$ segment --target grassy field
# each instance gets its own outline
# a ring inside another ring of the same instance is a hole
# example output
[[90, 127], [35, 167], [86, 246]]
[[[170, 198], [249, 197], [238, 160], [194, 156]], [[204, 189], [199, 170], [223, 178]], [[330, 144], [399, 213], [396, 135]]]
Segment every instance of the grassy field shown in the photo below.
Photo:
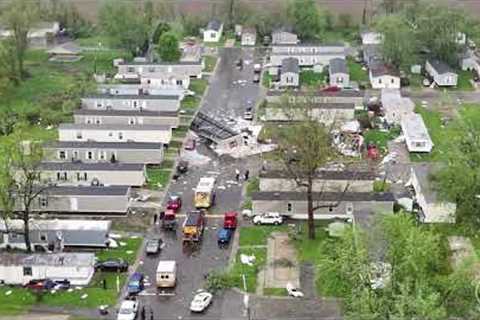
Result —
[[[266, 248], [240, 248], [237, 254], [236, 258], [235, 263], [229, 273], [230, 282], [232, 286], [237, 288], [244, 289], [242, 275], [245, 275], [246, 280], [247, 292], [253, 293], [256, 291], [257, 283], [257, 278], [258, 272], [262, 269], [266, 262]], [[253, 266], [245, 265], [240, 262], [240, 254], [255, 255], [255, 262]]]
[[123, 246], [121, 245], [117, 248], [111, 248], [103, 250], [96, 254], [99, 261], [103, 261], [109, 259], [122, 259], [126, 261], [130, 264], [133, 264], [135, 260], [137, 252], [142, 243], [142, 238], [128, 238], [126, 239], [121, 239], [119, 242], [126, 244]]
[[382, 152], [386, 152], [387, 146], [388, 141], [392, 140], [399, 136], [400, 134], [400, 128], [394, 128], [389, 131], [384, 132], [377, 129], [371, 129], [367, 131], [364, 133], [365, 143], [367, 145], [370, 143], [374, 143]]
[[358, 63], [357, 63], [351, 59], [347, 59], [347, 65], [349, 72], [351, 81], [355, 81], [360, 83], [363, 82], [368, 82], [369, 80], [368, 72], [367, 71], [362, 69], [362, 65]]
[[171, 170], [167, 170], [159, 168], [153, 167], [147, 167], [147, 182], [148, 186], [150, 189], [159, 190], [163, 190], [167, 185], [170, 179], [171, 174]]
[[258, 226], [242, 227], [240, 230], [240, 239], [239, 243], [240, 247], [251, 246], [267, 246], [267, 240], [272, 232], [283, 231], [288, 231], [287, 226], [283, 226]]
[[459, 70], [457, 71], [458, 75], [458, 80], [457, 85], [455, 89], [457, 90], [466, 91], [473, 91], [474, 89], [473, 85], [472, 85], [471, 81], [473, 78], [472, 71], [467, 71]]

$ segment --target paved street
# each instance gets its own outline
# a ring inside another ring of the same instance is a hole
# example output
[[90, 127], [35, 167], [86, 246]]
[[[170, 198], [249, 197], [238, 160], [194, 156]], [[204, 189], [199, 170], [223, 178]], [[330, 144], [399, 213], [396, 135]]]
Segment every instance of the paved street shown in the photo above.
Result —
[[[188, 308], [194, 292], [203, 287], [206, 274], [215, 269], [220, 269], [226, 266], [231, 248], [223, 249], [218, 248], [216, 241], [216, 231], [223, 221], [221, 218], [208, 218], [206, 231], [203, 240], [197, 248], [182, 247], [180, 226], [175, 233], [161, 230], [158, 226], [154, 233], [161, 236], [166, 245], [159, 257], [142, 257], [142, 262], [138, 270], [148, 275], [150, 286], [145, 290], [145, 294], [139, 298], [146, 308], [148, 317], [150, 308], [154, 311], [155, 319], [186, 319], [190, 318], [217, 319], [243, 316], [243, 309], [232, 301], [232, 306], [228, 310], [228, 316], [223, 315], [224, 306], [224, 300], [222, 296], [216, 296], [213, 303], [205, 313], [201, 315], [191, 314]], [[228, 210], [238, 210], [241, 204], [242, 184], [235, 181], [234, 172], [237, 167], [242, 173], [247, 167], [252, 168], [259, 162], [255, 157], [248, 160], [235, 160], [230, 157], [218, 157], [210, 150], [201, 144], [195, 152], [182, 151], [185, 157], [192, 160], [188, 173], [171, 183], [168, 193], [176, 193], [181, 195], [183, 200], [182, 216], [179, 220], [180, 225], [183, 221], [183, 214], [193, 209], [193, 190], [202, 176], [217, 176], [217, 193], [215, 206], [210, 210], [209, 214], [222, 214]], [[218, 118], [222, 121], [228, 121], [228, 117], [242, 116], [248, 99], [254, 103], [259, 91], [258, 85], [252, 83], [253, 69], [253, 49], [244, 51], [237, 48], [230, 48], [222, 51], [220, 61], [215, 74], [211, 79], [208, 92], [201, 107], [201, 111]], [[166, 292], [167, 295], [158, 294], [155, 285], [155, 272], [159, 260], [176, 260], [178, 265], [177, 286], [174, 290]], [[240, 56], [247, 62], [242, 72], [234, 67], [235, 62]], [[247, 80], [247, 84], [241, 85], [232, 83], [239, 80]]]

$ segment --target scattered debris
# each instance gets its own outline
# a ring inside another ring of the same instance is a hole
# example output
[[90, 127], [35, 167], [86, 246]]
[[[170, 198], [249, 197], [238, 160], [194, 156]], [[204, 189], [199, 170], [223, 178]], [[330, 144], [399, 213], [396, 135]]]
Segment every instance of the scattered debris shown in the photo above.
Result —
[[304, 296], [303, 292], [299, 291], [299, 289], [294, 286], [294, 285], [289, 282], [288, 284], [287, 282], [286, 289], [287, 291], [289, 296], [301, 298], [301, 297], [305, 297]]
[[255, 256], [253, 255], [248, 256], [250, 255], [241, 254], [240, 256], [240, 260], [242, 264], [247, 264], [245, 265], [253, 266], [256, 260]]
[[86, 294], [84, 294], [79, 298], [82, 300], [86, 300], [84, 299], [88, 298], [88, 294], [84, 293]]
[[414, 203], [413, 199], [411, 199], [407, 197], [404, 197], [397, 200], [398, 204], [404, 208], [405, 210], [410, 212], [413, 211], [413, 203]]
[[8, 296], [12, 294], [12, 290], [9, 290], [5, 292], [5, 296]]

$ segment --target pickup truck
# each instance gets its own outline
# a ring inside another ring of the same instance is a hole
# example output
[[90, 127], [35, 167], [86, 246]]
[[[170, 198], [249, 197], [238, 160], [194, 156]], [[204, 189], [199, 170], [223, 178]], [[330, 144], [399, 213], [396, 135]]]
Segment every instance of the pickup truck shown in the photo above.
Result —
[[202, 238], [205, 225], [205, 215], [203, 211], [190, 211], [187, 215], [184, 221], [182, 230], [183, 232], [183, 242], [199, 242]]

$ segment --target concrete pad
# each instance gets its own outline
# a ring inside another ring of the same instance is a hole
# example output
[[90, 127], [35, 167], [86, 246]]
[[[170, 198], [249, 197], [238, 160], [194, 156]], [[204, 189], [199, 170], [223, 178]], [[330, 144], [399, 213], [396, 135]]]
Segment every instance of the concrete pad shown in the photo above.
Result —
[[296, 251], [287, 233], [274, 232], [268, 240], [267, 245], [267, 262], [265, 272], [265, 280], [264, 287], [271, 288], [285, 288], [288, 282], [299, 288], [300, 286], [300, 275], [299, 264], [298, 266]]

